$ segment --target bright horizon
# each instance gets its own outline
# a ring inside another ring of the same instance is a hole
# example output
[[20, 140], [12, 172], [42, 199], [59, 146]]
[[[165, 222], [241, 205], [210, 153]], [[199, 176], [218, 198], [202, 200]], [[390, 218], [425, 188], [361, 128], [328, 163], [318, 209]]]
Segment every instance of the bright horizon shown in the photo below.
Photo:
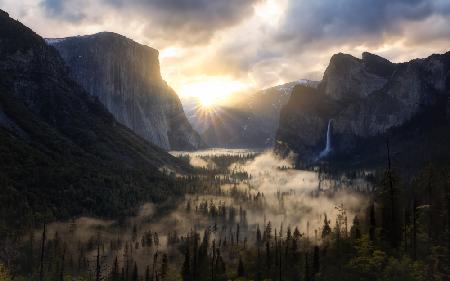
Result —
[[[401, 1], [381, 1], [372, 5], [369, 9], [361, 9], [357, 3], [352, 6], [330, 0], [314, 1], [299, 1], [287, 0], [217, 1], [205, 2], [200, 0], [187, 2], [183, 0], [161, 1], [91, 1], [25, 0], [19, 3], [15, 0], [0, 0], [0, 7], [44, 37], [63, 37], [90, 34], [102, 31], [112, 31], [159, 50], [162, 76], [181, 97], [198, 97], [205, 106], [217, 103], [237, 92], [250, 92], [300, 79], [320, 80], [332, 54], [341, 52], [360, 57], [362, 52], [369, 51], [396, 62], [407, 61], [414, 58], [447, 51], [449, 43], [450, 8], [442, 1], [416, 1], [412, 3]], [[359, 11], [360, 15], [354, 15], [353, 7]], [[389, 17], [393, 12], [397, 13], [395, 18]]]

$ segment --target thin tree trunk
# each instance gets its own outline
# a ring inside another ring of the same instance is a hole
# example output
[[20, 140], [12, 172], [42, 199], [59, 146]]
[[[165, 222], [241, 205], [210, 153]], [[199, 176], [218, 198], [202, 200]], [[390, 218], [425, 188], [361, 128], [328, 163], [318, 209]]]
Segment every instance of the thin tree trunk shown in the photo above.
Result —
[[100, 246], [98, 241], [97, 249], [96, 266], [96, 281], [100, 281]]
[[66, 245], [64, 244], [62, 257], [61, 264], [60, 277], [60, 281], [64, 281], [64, 277], [65, 263], [65, 257], [66, 249]]
[[44, 227], [42, 235], [41, 253], [40, 259], [40, 263], [39, 280], [42, 281], [43, 281], [44, 275], [44, 265], [45, 251], [46, 233], [46, 225], [44, 222]]

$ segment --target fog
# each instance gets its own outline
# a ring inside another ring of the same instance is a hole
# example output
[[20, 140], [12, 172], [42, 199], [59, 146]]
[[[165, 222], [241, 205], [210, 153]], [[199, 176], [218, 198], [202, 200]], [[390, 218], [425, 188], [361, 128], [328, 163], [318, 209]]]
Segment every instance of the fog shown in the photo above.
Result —
[[[231, 233], [240, 225], [242, 239], [250, 243], [255, 240], [256, 227], [262, 229], [270, 222], [273, 229], [298, 228], [305, 238], [310, 238], [316, 245], [321, 243], [320, 235], [326, 215], [334, 228], [339, 215], [345, 215], [345, 221], [340, 223], [343, 233], [347, 234], [350, 230], [351, 224], [355, 216], [364, 216], [368, 201], [362, 191], [369, 186], [363, 179], [352, 180], [342, 177], [337, 179], [315, 171], [293, 170], [293, 158], [281, 159], [269, 151], [261, 152], [242, 150], [208, 150], [199, 152], [173, 152], [176, 157], [188, 157], [192, 166], [215, 170], [217, 166], [214, 157], [243, 156], [227, 167], [228, 175], [214, 175], [214, 183], [209, 187], [198, 192], [191, 192], [185, 195], [178, 205], [163, 213], [159, 212], [157, 207], [151, 203], [143, 204], [138, 215], [117, 221], [82, 217], [72, 221], [49, 224], [47, 230], [47, 239], [54, 239], [55, 234], [65, 242], [69, 252], [74, 256], [79, 252], [85, 251], [91, 267], [97, 255], [96, 241], [102, 241], [102, 255], [104, 264], [112, 264], [115, 256], [123, 266], [130, 254], [140, 267], [146, 267], [154, 253], [162, 251], [170, 254], [174, 260], [181, 258], [176, 247], [170, 247], [169, 234], [182, 240], [192, 232], [204, 233], [205, 229], [210, 230], [212, 239], [223, 240], [232, 237]], [[144, 247], [144, 237], [151, 232], [153, 247]], [[239, 180], [230, 176], [239, 173], [247, 173], [247, 178]], [[38, 230], [35, 235], [39, 240], [42, 230]], [[213, 180], [209, 179], [201, 183], [207, 185]], [[83, 243], [87, 245], [84, 249], [79, 249]], [[225, 215], [220, 216], [222, 209]]]

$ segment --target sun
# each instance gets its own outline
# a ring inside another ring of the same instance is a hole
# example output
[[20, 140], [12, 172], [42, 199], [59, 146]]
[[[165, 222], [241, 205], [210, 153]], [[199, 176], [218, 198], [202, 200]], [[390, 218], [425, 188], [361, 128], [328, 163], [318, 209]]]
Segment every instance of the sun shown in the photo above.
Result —
[[247, 88], [246, 84], [240, 81], [234, 80], [230, 78], [226, 77], [208, 76], [201, 76], [203, 77], [198, 77], [194, 80], [187, 83], [183, 85], [179, 91], [180, 95], [191, 97], [198, 99], [200, 106], [205, 109], [208, 109], [218, 105], [226, 99], [232, 94], [243, 90]]
[[201, 96], [203, 97], [199, 97], [199, 102], [201, 107], [207, 109], [209, 109], [213, 107], [216, 102], [217, 104], [217, 98], [213, 96]]

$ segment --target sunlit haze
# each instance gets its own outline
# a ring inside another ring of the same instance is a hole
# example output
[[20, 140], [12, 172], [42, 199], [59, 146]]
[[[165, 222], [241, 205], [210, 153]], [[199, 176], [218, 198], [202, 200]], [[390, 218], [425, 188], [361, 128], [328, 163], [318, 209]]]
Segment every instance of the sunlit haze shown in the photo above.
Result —
[[233, 80], [227, 77], [201, 77], [191, 82], [180, 85], [179, 92], [188, 97], [197, 97], [203, 107], [210, 107], [215, 104], [222, 102], [231, 94], [236, 92], [241, 91], [246, 89], [247, 85], [242, 82], [238, 80]]

